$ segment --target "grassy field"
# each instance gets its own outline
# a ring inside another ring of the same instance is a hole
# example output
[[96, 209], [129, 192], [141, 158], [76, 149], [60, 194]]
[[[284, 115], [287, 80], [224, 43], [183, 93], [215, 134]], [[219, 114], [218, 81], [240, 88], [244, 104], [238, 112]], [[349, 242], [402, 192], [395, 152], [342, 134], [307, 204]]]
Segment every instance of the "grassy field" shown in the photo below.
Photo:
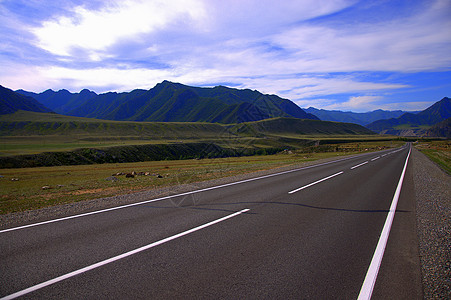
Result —
[[394, 128], [399, 130], [412, 129], [422, 129], [426, 130], [430, 128], [432, 126], [428, 125], [415, 125], [407, 124], [404, 124], [396, 126]]
[[[35, 168], [7, 169], [1, 170], [0, 187], [0, 214], [31, 209], [35, 209], [48, 206], [128, 193], [161, 187], [195, 182], [240, 174], [254, 171], [263, 170], [324, 157], [324, 154], [306, 155], [281, 155], [195, 160], [185, 160], [150, 162], [72, 166], [64, 166]], [[117, 181], [105, 180], [114, 174], [121, 173], [131, 173], [131, 171], [149, 173], [148, 177], [144, 175], [127, 178], [123, 175], [116, 176]], [[50, 189], [43, 189], [46, 185]]]
[[[403, 142], [369, 142], [334, 145], [338, 147], [348, 147], [337, 152], [321, 152], [318, 147], [317, 152], [287, 151], [274, 155], [269, 155], [193, 160], [157, 161], [133, 163], [68, 166], [10, 169], [0, 169], [0, 214], [41, 208], [54, 205], [129, 193], [161, 187], [192, 183], [201, 181], [274, 168], [318, 159], [378, 150], [383, 148], [401, 146]], [[132, 171], [146, 173], [150, 175], [138, 175], [133, 178], [127, 178], [123, 175], [115, 176], [118, 181], [106, 180], [116, 173], [131, 173]]]
[[419, 150], [427, 156], [449, 174], [451, 175], [451, 140], [435, 141], [422, 140], [415, 145], [418, 150]]

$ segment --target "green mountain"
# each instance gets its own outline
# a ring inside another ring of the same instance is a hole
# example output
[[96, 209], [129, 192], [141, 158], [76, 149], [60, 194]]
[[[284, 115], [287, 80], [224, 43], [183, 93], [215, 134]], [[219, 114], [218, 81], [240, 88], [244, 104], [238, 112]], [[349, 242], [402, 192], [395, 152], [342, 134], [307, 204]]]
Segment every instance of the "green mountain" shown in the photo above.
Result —
[[367, 125], [366, 127], [376, 132], [403, 135], [407, 132], [410, 135], [417, 135], [429, 127], [451, 117], [451, 98], [446, 97], [426, 109], [416, 114], [406, 113], [399, 117], [385, 120], [379, 120]]
[[254, 121], [277, 117], [292, 117], [306, 119], [318, 119], [314, 115], [308, 114], [288, 99], [283, 99], [275, 95], [266, 95], [256, 91], [235, 89], [222, 86], [207, 88], [193, 87], [167, 81], [163, 81], [148, 91], [142, 90], [135, 90], [129, 93], [110, 93], [102, 94], [90, 99], [76, 109], [72, 110], [68, 114], [74, 116], [114, 120], [172, 122], [201, 122], [232, 123]]
[[0, 114], [10, 114], [20, 110], [39, 112], [51, 112], [51, 110], [46, 107], [33, 98], [21, 95], [11, 90], [0, 85]]
[[17, 90], [16, 92], [25, 96], [31, 97], [35, 99], [41, 103], [45, 106], [58, 113], [64, 114], [78, 107], [84, 103], [88, 100], [98, 95], [94, 92], [84, 89], [78, 93], [72, 93], [64, 89], [60, 90], [56, 92], [50, 89], [40, 93], [35, 93], [22, 90]]
[[369, 112], [362, 113], [358, 113], [347, 111], [327, 110], [310, 107], [307, 109], [303, 109], [307, 112], [316, 116], [320, 119], [326, 121], [344, 122], [357, 124], [365, 126], [369, 124], [378, 120], [385, 119], [395, 118], [399, 117], [407, 112], [399, 110], [394, 111], [376, 110]]
[[424, 135], [426, 136], [435, 137], [445, 137], [443, 138], [451, 139], [451, 118], [449, 118], [445, 120], [436, 124], [426, 131]]

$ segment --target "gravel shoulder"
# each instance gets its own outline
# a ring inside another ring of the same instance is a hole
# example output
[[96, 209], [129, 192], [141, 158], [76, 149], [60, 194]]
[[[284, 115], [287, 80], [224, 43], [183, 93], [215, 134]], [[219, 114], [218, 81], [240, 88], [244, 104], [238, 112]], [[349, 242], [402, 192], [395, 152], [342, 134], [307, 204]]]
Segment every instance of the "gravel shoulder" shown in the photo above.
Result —
[[411, 163], [412, 162], [416, 201], [417, 225], [419, 244], [419, 249], [422, 272], [423, 290], [423, 295], [424, 299], [451, 299], [451, 274], [450, 270], [451, 258], [451, 177], [442, 170], [434, 163], [423, 154], [414, 148]]

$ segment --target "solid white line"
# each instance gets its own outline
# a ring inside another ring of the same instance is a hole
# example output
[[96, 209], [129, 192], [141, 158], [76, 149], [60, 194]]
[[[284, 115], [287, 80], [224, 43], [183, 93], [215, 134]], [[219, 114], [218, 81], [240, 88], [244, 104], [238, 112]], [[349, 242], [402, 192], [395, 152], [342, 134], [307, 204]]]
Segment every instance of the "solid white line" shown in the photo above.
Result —
[[13, 299], [24, 295], [69, 278], [116, 261], [135, 254], [149, 249], [162, 244], [181, 237], [213, 225], [249, 211], [249, 209], [245, 209], [221, 218], [177, 234], [155, 242], [150, 244], [125, 253], [102, 261], [75, 271], [66, 274], [44, 282], [12, 294], [2, 298], [0, 300]]
[[357, 165], [350, 168], [351, 170], [359, 167], [364, 165], [368, 163], [368, 161], [366, 161], [362, 163]]
[[287, 193], [291, 194], [297, 192], [301, 190], [309, 187], [326, 180], [330, 179], [343, 173], [343, 171], [337, 173], [324, 178], [309, 184], [294, 190], [293, 190]]
[[35, 223], [27, 225], [10, 228], [8, 229], [0, 230], [0, 234], [3, 233], [37, 226], [61, 221], [82, 217], [97, 214], [116, 210], [140, 205], [164, 200], [177, 197], [193, 194], [225, 187], [234, 185], [253, 181], [271, 177], [317, 167], [330, 164], [347, 160], [360, 156], [359, 154], [354, 156], [340, 159], [328, 162], [323, 163], [300, 168], [281, 172], [258, 177], [230, 183], [212, 187], [196, 190], [174, 195], [167, 196], [155, 199], [129, 204], [101, 210], [85, 213], [75, 215], [51, 220]]
[[374, 161], [380, 158], [380, 156], [376, 157], [370, 160], [373, 161]]
[[376, 248], [371, 262], [362, 286], [359, 295], [358, 300], [367, 300], [371, 299], [371, 297], [377, 277], [386, 246], [388, 239], [392, 223], [395, 215], [396, 209], [400, 194], [407, 166], [411, 151], [409, 147], [409, 152], [407, 157], [405, 161], [404, 167], [397, 186], [390, 208]]

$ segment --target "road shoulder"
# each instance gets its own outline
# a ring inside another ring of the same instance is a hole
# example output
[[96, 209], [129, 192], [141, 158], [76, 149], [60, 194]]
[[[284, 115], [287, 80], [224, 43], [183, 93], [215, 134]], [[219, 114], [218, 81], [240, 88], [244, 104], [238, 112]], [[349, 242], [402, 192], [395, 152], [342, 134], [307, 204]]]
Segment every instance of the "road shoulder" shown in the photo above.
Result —
[[451, 247], [451, 177], [438, 167], [423, 154], [414, 148], [412, 161], [413, 175], [416, 203], [417, 224], [423, 288], [423, 299], [447, 299], [451, 298], [451, 273], [450, 269], [451, 259], [450, 251]]

